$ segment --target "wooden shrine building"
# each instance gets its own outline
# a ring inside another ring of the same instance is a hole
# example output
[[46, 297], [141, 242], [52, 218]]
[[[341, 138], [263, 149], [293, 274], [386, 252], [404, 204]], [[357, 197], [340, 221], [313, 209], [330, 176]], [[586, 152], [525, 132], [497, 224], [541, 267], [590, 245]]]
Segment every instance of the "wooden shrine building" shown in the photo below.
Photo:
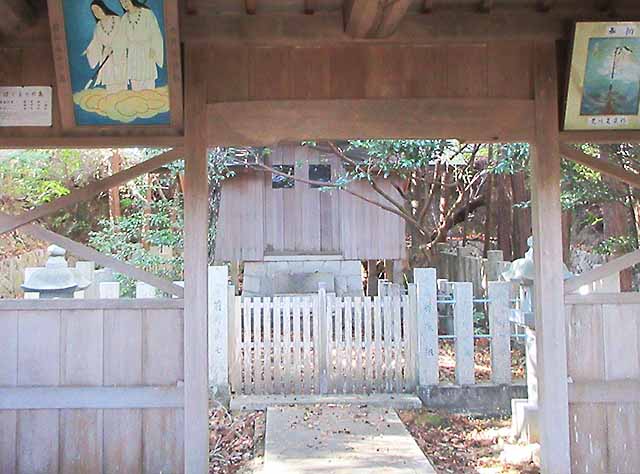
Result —
[[[615, 470], [608, 456], [622, 445], [637, 446], [640, 418], [640, 367], [613, 379], [596, 372], [598, 347], [593, 347], [594, 374], [575, 374], [575, 341], [566, 324], [561, 242], [560, 161], [562, 155], [639, 186], [638, 176], [584, 155], [572, 143], [640, 142], [640, 130], [565, 130], [562, 123], [572, 31], [576, 21], [639, 21], [640, 4], [635, 0], [148, 0], [146, 8], [131, 7], [131, 0], [105, 1], [116, 14], [91, 10], [89, 0], [3, 0], [0, 4], [0, 87], [52, 87], [52, 124], [31, 123], [42, 104], [20, 101], [33, 117], [15, 110], [7, 117], [0, 113], [0, 148], [83, 148], [144, 146], [170, 149], [156, 158], [18, 216], [0, 215], [0, 234], [19, 229], [178, 296], [163, 303], [104, 302], [79, 310], [72, 301], [41, 305], [36, 301], [0, 301], [0, 351], [13, 351], [15, 358], [0, 356], [0, 472], [105, 472], [87, 452], [101, 452], [111, 460], [141, 444], [124, 428], [139, 425], [148, 450], [171, 458], [165, 466], [139, 453], [146, 472], [208, 472], [208, 388], [207, 148], [217, 146], [270, 146], [307, 140], [369, 138], [453, 138], [473, 142], [529, 142], [532, 150], [533, 226], [537, 275], [542, 275], [535, 289], [541, 416], [542, 471], [546, 474], [640, 472], [640, 460], [628, 458], [625, 470]], [[185, 159], [185, 289], [54, 234], [35, 223], [38, 219], [177, 159]], [[101, 345], [57, 345], [41, 333], [57, 332], [63, 337], [99, 338]], [[139, 366], [118, 362], [117, 355], [137, 343], [146, 348]], [[580, 277], [583, 284], [639, 259], [636, 254]], [[89, 24], [103, 45], [94, 61], [88, 43], [76, 44]], [[599, 431], [622, 405], [629, 407], [629, 424], [611, 424], [608, 433]], [[139, 57], [135, 37], [139, 23], [149, 30], [148, 49]], [[583, 300], [571, 295], [572, 308], [597, 303], [606, 310], [608, 300]], [[5, 334], [40, 334], [30, 347]], [[115, 29], [131, 40], [127, 52], [113, 42]], [[261, 213], [262, 202], [247, 197], [246, 214]], [[73, 435], [103, 425], [104, 438]], [[164, 48], [156, 42], [153, 14], [163, 28]], [[575, 440], [583, 435], [598, 442], [590, 452]], [[87, 320], [102, 317], [95, 332], [81, 332]], [[152, 350], [174, 351], [161, 362], [148, 357]], [[614, 301], [638, 304], [637, 294]], [[258, 254], [268, 249], [266, 242], [254, 246]], [[88, 19], [86, 24], [73, 24], [75, 16]], [[59, 313], [72, 313], [60, 326]], [[230, 240], [225, 251], [240, 251]], [[142, 333], [146, 343], [130, 335]], [[101, 359], [110, 350], [114, 359]], [[40, 356], [47, 364], [32, 363]]]

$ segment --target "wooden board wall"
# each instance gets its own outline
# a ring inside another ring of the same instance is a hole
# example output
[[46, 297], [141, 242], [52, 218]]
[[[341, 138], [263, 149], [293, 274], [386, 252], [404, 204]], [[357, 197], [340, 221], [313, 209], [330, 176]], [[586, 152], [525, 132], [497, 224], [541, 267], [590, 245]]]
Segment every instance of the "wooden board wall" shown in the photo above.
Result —
[[425, 98], [445, 97], [452, 98], [486, 98], [533, 99], [531, 42], [526, 41], [420, 45], [389, 44], [371, 45], [364, 44], [325, 46], [278, 46], [210, 45], [210, 74], [208, 84], [208, 102], [291, 99]]
[[[216, 245], [216, 259], [224, 261], [230, 260], [261, 261], [265, 255], [306, 255], [319, 254], [340, 255], [349, 259], [400, 259], [404, 257], [405, 224], [402, 218], [339, 190], [322, 191], [298, 180], [293, 189], [272, 189], [272, 173], [244, 171], [223, 184]], [[285, 144], [274, 148], [268, 160], [270, 164], [288, 164], [295, 167], [295, 176], [307, 180], [309, 164], [330, 164], [334, 180], [341, 169], [337, 158], [307, 147]], [[382, 198], [365, 183], [351, 184], [351, 189], [366, 197], [383, 203]], [[387, 192], [394, 195], [395, 191], [389, 182], [381, 178], [378, 183]]]
[[640, 300], [637, 293], [627, 295], [636, 301], [620, 302], [627, 294], [594, 295], [593, 299], [600, 298], [598, 302], [590, 302], [588, 297], [571, 297], [572, 301], [566, 308], [568, 351], [568, 374], [572, 382], [569, 386], [572, 474], [601, 473], [620, 473], [629, 474], [640, 472], [640, 452], [635, 447], [640, 446]]
[[[49, 300], [16, 300], [3, 302], [0, 312], [0, 474], [37, 473], [183, 472], [183, 417], [181, 385], [183, 379], [182, 300], [171, 300], [165, 305], [135, 300], [130, 304], [123, 300], [79, 300], [53, 303]], [[158, 387], [150, 392], [145, 392], [145, 387]]]

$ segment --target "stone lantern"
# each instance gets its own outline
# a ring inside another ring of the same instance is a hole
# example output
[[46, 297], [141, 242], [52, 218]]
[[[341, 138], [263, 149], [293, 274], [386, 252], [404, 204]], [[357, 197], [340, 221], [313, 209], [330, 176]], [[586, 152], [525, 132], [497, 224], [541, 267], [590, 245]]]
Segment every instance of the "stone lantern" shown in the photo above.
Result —
[[69, 267], [65, 258], [66, 250], [53, 244], [48, 249], [48, 258], [45, 267], [35, 270], [29, 277], [21, 287], [26, 292], [38, 292], [41, 299], [69, 298], [74, 298], [74, 292], [86, 289], [91, 283], [82, 277], [77, 270]]
[[[526, 371], [528, 399], [512, 399], [512, 434], [516, 437], [531, 443], [539, 442], [538, 415], [538, 398], [536, 342], [535, 319], [535, 311], [533, 294], [536, 277], [533, 250], [533, 237], [529, 237], [527, 243], [529, 247], [524, 258], [515, 260], [501, 276], [505, 280], [517, 284], [519, 290], [518, 307], [510, 321], [524, 327], [526, 332]], [[563, 263], [565, 280], [574, 276]]]

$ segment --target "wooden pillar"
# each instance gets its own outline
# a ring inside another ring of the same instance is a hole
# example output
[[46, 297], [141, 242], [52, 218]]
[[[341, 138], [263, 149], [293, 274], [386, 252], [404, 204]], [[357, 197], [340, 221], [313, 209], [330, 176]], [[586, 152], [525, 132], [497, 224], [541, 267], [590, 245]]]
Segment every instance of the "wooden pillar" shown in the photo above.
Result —
[[534, 254], [536, 279], [534, 291], [534, 306], [536, 323], [539, 387], [542, 474], [571, 474], [568, 399], [566, 333], [565, 325], [560, 190], [561, 170], [560, 165], [556, 51], [554, 42], [540, 42], [535, 45], [534, 57], [535, 67], [536, 138], [532, 148], [532, 225], [534, 237]]
[[208, 430], [208, 348], [207, 340], [208, 318], [208, 189], [206, 126], [206, 80], [207, 54], [206, 45], [190, 45], [186, 48], [186, 103], [185, 110], [186, 124], [185, 128], [186, 144], [185, 164], [184, 229], [185, 240], [184, 259], [185, 298], [184, 309], [184, 418], [185, 474], [206, 474], [208, 470], [209, 437]]

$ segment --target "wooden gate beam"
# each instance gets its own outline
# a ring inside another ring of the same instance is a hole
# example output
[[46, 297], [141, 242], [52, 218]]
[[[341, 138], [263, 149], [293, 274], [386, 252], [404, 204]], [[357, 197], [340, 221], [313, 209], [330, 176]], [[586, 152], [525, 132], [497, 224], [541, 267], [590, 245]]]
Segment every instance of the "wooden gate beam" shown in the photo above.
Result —
[[0, 235], [13, 231], [29, 223], [52, 214], [62, 209], [89, 199], [121, 184], [183, 157], [183, 149], [176, 148], [161, 154], [144, 162], [96, 182], [91, 183], [49, 203], [44, 204], [17, 216], [11, 216], [6, 214], [0, 215]]
[[560, 152], [562, 156], [570, 160], [588, 167], [601, 173], [619, 180], [634, 187], [640, 188], [640, 175], [630, 172], [619, 166], [607, 161], [596, 159], [576, 148], [566, 144], [560, 144]]
[[534, 260], [536, 279], [534, 287], [534, 304], [537, 336], [542, 474], [571, 474], [566, 334], [563, 282], [560, 186], [561, 176], [559, 144], [556, 50], [554, 42], [536, 42], [534, 48], [534, 70], [536, 137], [532, 147], [532, 224], [534, 239]]
[[[27, 224], [19, 230], [38, 239], [52, 243], [65, 249], [77, 256], [98, 263], [98, 264], [112, 269], [131, 278], [144, 282], [167, 293], [174, 295], [180, 298], [184, 297], [184, 290], [181, 286], [124, 262], [104, 254], [87, 246], [35, 224]], [[6, 214], [0, 213], [0, 218], [4, 217], [8, 217]]]
[[602, 279], [612, 274], [617, 273], [639, 263], [640, 263], [640, 250], [636, 250], [611, 261], [603, 265], [596, 267], [569, 280], [565, 281], [565, 285], [564, 290], [565, 294], [570, 294], [576, 291], [581, 287]]
[[204, 44], [192, 45], [188, 43], [185, 49], [186, 63], [185, 67], [186, 77], [186, 156], [185, 160], [184, 229], [185, 234], [184, 251], [185, 295], [184, 324], [184, 389], [185, 405], [184, 412], [185, 474], [204, 474], [208, 473], [209, 448], [208, 334], [208, 230], [209, 210], [208, 206], [207, 113], [207, 63], [208, 47]]

